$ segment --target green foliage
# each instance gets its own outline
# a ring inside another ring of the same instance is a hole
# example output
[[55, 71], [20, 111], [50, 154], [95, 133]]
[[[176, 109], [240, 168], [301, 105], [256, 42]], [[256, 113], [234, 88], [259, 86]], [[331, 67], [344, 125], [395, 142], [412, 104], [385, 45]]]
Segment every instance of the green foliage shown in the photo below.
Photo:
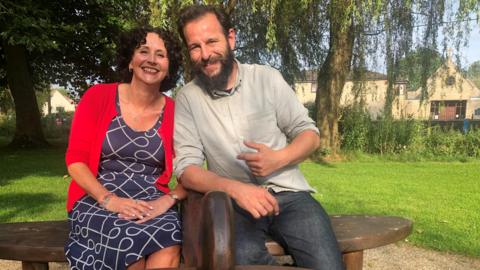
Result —
[[341, 140], [341, 145], [344, 150], [351, 151], [365, 151], [368, 144], [368, 129], [371, 122], [370, 115], [363, 109], [359, 106], [352, 106], [344, 109], [341, 120], [342, 125]]
[[369, 153], [392, 154], [397, 154], [402, 152], [409, 148], [414, 147], [417, 138], [418, 138], [420, 129], [418, 127], [418, 123], [412, 119], [405, 119], [395, 120], [389, 117], [385, 117], [372, 122], [369, 128], [368, 141], [368, 146], [367, 148]]
[[[115, 42], [120, 32], [130, 25], [145, 22], [148, 15], [148, 0], [125, 1], [105, 0], [83, 1], [64, 0], [58, 1], [36, 0], [23, 0], [19, 1], [5, 0], [0, 7], [0, 30], [0, 41], [13, 45], [21, 45], [27, 48], [29, 65], [38, 89], [43, 89], [51, 83], [55, 83], [65, 86], [73, 87], [81, 91], [86, 89], [88, 81], [92, 82], [105, 80], [111, 81], [116, 78], [113, 70]], [[0, 72], [0, 86], [5, 86], [7, 74]], [[0, 70], [4, 70], [4, 53], [0, 49]]]
[[70, 130], [71, 123], [73, 116], [73, 112], [58, 112], [60, 113], [51, 114], [46, 116], [42, 118], [42, 125], [45, 135], [47, 139], [54, 139], [67, 140]]
[[347, 107], [343, 112], [342, 117], [341, 148], [347, 151], [363, 151], [367, 153], [392, 154], [397, 154], [405, 151], [411, 148], [416, 148], [420, 137], [421, 131], [420, 124], [412, 119], [405, 119], [395, 120], [390, 117], [381, 117], [376, 120], [372, 120], [369, 114], [359, 106]]
[[463, 160], [480, 157], [480, 129], [476, 128], [471, 128], [465, 135], [460, 131], [453, 128], [442, 128], [439, 126], [432, 126], [427, 122], [418, 121], [413, 119], [403, 119], [397, 120], [387, 117], [382, 117], [376, 120], [372, 120], [368, 114], [360, 109], [355, 107], [346, 109], [343, 113], [341, 124], [342, 128], [341, 133], [341, 149], [347, 152], [362, 152], [370, 154], [377, 154], [386, 155], [395, 160]]
[[463, 136], [462, 134], [452, 129], [445, 131], [438, 127], [433, 127], [428, 129], [427, 135], [425, 139], [425, 145], [427, 154], [434, 156], [454, 156], [457, 152], [456, 146]]
[[249, 1], [223, 1], [225, 6], [235, 3], [231, 16], [237, 33], [236, 56], [243, 62], [268, 64], [279, 69], [288, 82], [293, 83], [293, 79], [300, 74], [300, 68], [307, 66], [319, 67], [324, 59], [328, 50], [327, 36], [328, 24], [326, 9], [329, 1], [314, 1], [310, 0], [294, 1], [286, 1], [282, 0], [268, 1], [251, 0]]
[[14, 105], [12, 97], [10, 92], [8, 89], [0, 89], [0, 114], [5, 114], [12, 113], [12, 112], [14, 109]]
[[427, 82], [426, 81], [442, 64], [445, 61], [437, 51], [427, 48], [419, 48], [414, 51], [408, 54], [403, 58], [399, 60], [398, 67], [398, 78], [408, 81], [408, 90], [416, 90], [420, 87], [425, 87]]
[[467, 71], [467, 78], [471, 80], [477, 87], [478, 88], [480, 88], [480, 61], [476, 61], [470, 65]]
[[42, 91], [36, 91], [35, 93], [37, 101], [38, 108], [40, 112], [41, 113], [42, 113], [43, 105], [48, 101], [50, 97], [51, 91], [48, 87], [47, 89], [43, 89]]
[[304, 106], [307, 109], [309, 117], [313, 119], [315, 118], [315, 102], [307, 102], [309, 103], [305, 103]]
[[9, 138], [13, 137], [13, 135], [15, 131], [15, 117], [12, 116], [12, 114], [7, 114], [9, 115], [0, 115], [0, 137], [5, 137]]
[[466, 134], [463, 141], [464, 142], [457, 146], [460, 148], [460, 152], [470, 157], [473, 157], [480, 158], [480, 129], [478, 128], [476, 129], [470, 129]]
[[[55, 140], [66, 141], [70, 130], [71, 121], [73, 116], [73, 112], [62, 112], [60, 113], [52, 114], [42, 117], [41, 122], [43, 130], [47, 139], [51, 140]], [[16, 124], [14, 115], [10, 114], [11, 115], [0, 115], [0, 137], [9, 138], [13, 137], [15, 130]]]
[[428, 157], [451, 157], [462, 158], [469, 157], [480, 158], [480, 129], [471, 129], [466, 135], [453, 129], [449, 129], [445, 130], [438, 127], [429, 127], [424, 140], [425, 149], [423, 154]]

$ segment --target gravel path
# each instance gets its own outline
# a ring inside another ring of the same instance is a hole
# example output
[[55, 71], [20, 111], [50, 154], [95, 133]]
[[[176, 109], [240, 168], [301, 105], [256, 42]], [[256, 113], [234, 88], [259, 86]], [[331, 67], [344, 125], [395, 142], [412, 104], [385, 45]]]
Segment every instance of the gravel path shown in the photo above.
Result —
[[[464, 256], [423, 249], [404, 243], [400, 243], [365, 251], [364, 262], [364, 270], [480, 270], [480, 258], [472, 258]], [[0, 260], [0, 269], [11, 270], [21, 270], [21, 263], [13, 261]], [[68, 270], [67, 265], [63, 263], [50, 263], [50, 270]]]
[[448, 270], [480, 270], [480, 258], [473, 258], [460, 255], [452, 254], [419, 248], [405, 243], [399, 243], [365, 251], [364, 262], [364, 270]]

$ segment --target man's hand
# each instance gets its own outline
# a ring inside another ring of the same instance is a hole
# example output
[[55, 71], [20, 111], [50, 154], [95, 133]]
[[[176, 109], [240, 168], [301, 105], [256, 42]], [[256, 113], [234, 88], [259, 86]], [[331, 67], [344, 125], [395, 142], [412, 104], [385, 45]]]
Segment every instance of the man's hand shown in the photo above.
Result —
[[241, 160], [244, 160], [254, 176], [258, 176], [263, 177], [267, 176], [271, 174], [284, 166], [283, 158], [281, 152], [273, 150], [267, 146], [259, 143], [251, 142], [244, 141], [245, 146], [256, 150], [256, 153], [247, 153], [245, 152], [238, 155], [237, 158]]
[[264, 216], [273, 215], [279, 215], [279, 208], [277, 200], [265, 189], [261, 187], [250, 184], [243, 183], [237, 182], [232, 189], [230, 195], [236, 202], [239, 206], [247, 211], [255, 218], [259, 218]]

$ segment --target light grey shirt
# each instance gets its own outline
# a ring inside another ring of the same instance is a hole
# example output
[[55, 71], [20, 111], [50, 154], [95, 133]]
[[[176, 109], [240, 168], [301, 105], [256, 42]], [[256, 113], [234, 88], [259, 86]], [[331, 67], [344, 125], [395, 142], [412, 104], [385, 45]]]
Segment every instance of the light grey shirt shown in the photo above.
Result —
[[244, 140], [262, 143], [275, 150], [282, 149], [294, 138], [300, 133], [306, 130], [318, 131], [313, 120], [308, 117], [308, 112], [295, 96], [294, 92], [276, 69], [267, 66], [259, 65], [240, 64], [237, 60], [238, 68], [238, 74], [235, 86], [230, 94], [226, 96], [211, 96], [199, 86], [198, 81], [194, 80], [183, 87], [176, 96], [174, 143], [176, 156], [174, 160], [174, 170], [177, 176], [181, 176], [185, 169], [190, 165], [203, 166], [206, 159], [208, 169], [220, 176], [244, 182], [271, 187], [276, 192], [288, 190], [295, 191], [314, 191], [308, 184], [297, 165], [287, 166], [266, 177], [254, 177], [244, 160], [237, 159], [237, 155], [243, 152], [254, 151], [243, 144]]

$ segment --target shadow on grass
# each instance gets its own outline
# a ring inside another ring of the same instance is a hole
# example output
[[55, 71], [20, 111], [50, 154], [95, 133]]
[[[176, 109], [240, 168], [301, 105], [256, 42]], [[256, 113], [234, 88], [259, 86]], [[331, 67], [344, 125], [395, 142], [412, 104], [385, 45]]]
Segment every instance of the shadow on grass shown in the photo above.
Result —
[[310, 158], [311, 161], [319, 165], [324, 166], [330, 168], [334, 168], [336, 167], [332, 162], [325, 158], [320, 156], [317, 154], [313, 154]]
[[64, 159], [65, 147], [56, 146], [47, 149], [25, 150], [21, 149], [17, 150], [13, 150], [5, 147], [0, 148], [0, 187], [9, 184], [11, 181], [20, 179], [24, 177], [34, 175], [52, 177], [63, 177], [67, 172]]
[[39, 213], [44, 212], [50, 206], [55, 205], [60, 203], [64, 203], [64, 199], [56, 197], [53, 194], [45, 193], [18, 192], [13, 194], [6, 194], [0, 195], [0, 222], [7, 222], [15, 217], [34, 217], [39, 215]]

